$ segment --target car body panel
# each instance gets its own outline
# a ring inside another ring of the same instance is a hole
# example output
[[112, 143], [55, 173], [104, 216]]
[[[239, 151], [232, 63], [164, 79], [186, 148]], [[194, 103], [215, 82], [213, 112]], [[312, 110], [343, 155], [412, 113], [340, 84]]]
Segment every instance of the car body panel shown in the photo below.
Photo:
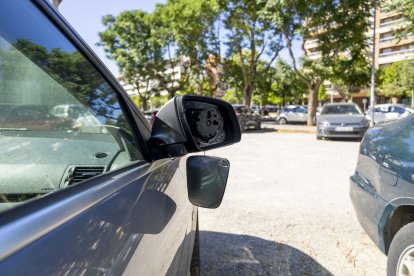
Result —
[[407, 117], [398, 121], [370, 129], [366, 134], [361, 143], [357, 167], [355, 173], [351, 178], [350, 193], [352, 202], [359, 221], [369, 236], [384, 253], [387, 253], [390, 241], [386, 240], [387, 231], [386, 228], [393, 211], [397, 208], [403, 206], [414, 206], [414, 130], [412, 126], [414, 119], [413, 114]]
[[[122, 273], [140, 275], [168, 274], [181, 275], [188, 269], [188, 254], [190, 247], [193, 228], [192, 218], [196, 210], [187, 200], [186, 185], [179, 169], [179, 159], [173, 160], [161, 160], [149, 165], [129, 168], [120, 173], [107, 174], [62, 191], [48, 195], [48, 207], [31, 210], [30, 214], [10, 224], [1, 224], [2, 234], [0, 275], [36, 275], [67, 274], [113, 274], [118, 275]], [[160, 217], [150, 217], [146, 214], [152, 212], [138, 203], [145, 191], [156, 191], [169, 197], [171, 203], [159, 202], [165, 205]], [[131, 223], [144, 223], [151, 226], [150, 219], [162, 221], [165, 226], [159, 234], [150, 233], [152, 229], [143, 229], [144, 233], [139, 233]], [[19, 216], [20, 211], [16, 208], [10, 216]], [[176, 206], [172, 215], [169, 203]], [[32, 231], [20, 228], [22, 223]], [[63, 202], [58, 197], [65, 197]], [[66, 197], [65, 193], [72, 194]], [[27, 209], [28, 205], [21, 207]]]

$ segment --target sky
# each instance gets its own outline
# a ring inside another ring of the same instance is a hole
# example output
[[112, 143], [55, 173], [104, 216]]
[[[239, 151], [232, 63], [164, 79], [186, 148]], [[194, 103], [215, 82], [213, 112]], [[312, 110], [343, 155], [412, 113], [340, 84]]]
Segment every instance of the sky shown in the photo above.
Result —
[[[107, 58], [103, 50], [103, 47], [95, 46], [99, 41], [98, 33], [104, 30], [104, 27], [101, 22], [102, 17], [109, 14], [116, 15], [125, 10], [131, 10], [140, 9], [151, 13], [154, 10], [157, 3], [165, 3], [167, 0], [122, 0], [118, 1], [112, 0], [95, 0], [91, 1], [85, 0], [64, 0], [59, 7], [59, 11], [74, 28], [98, 56], [106, 65], [115, 76], [118, 76], [118, 69], [115, 62]], [[290, 64], [292, 63], [287, 50], [283, 50], [279, 56]], [[301, 56], [302, 51], [299, 43], [295, 42], [293, 46], [294, 50], [295, 56]]]
[[106, 57], [102, 47], [95, 46], [99, 41], [98, 33], [105, 30], [101, 21], [102, 17], [109, 14], [116, 15], [125, 10], [133, 10], [140, 9], [151, 13], [154, 10], [156, 3], [165, 3], [165, 0], [123, 0], [119, 1], [111, 0], [96, 0], [92, 1], [86, 0], [64, 0], [59, 7], [59, 11], [74, 28], [92, 49], [106, 65], [115, 76], [118, 76], [118, 69], [116, 63]]

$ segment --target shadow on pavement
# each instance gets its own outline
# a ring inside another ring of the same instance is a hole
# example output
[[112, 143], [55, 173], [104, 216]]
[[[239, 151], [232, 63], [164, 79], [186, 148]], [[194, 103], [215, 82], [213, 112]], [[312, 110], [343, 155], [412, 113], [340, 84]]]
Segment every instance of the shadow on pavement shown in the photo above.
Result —
[[362, 140], [362, 138], [326, 138], [321, 141], [339, 142], [359, 142], [359, 144]]
[[287, 245], [251, 236], [222, 233], [206, 231], [200, 231], [201, 275], [332, 275], [330, 272], [310, 256], [297, 249]]
[[263, 127], [259, 130], [251, 129], [247, 129], [246, 131], [242, 133], [242, 135], [249, 134], [267, 133], [272, 132], [276, 132], [277, 130], [273, 128], [265, 128]]

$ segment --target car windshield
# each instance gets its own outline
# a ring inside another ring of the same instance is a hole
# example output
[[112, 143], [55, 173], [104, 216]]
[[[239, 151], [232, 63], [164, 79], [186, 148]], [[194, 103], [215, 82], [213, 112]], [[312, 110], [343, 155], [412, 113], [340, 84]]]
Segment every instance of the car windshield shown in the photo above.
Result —
[[342, 115], [347, 114], [362, 114], [362, 111], [355, 105], [328, 105], [324, 107], [321, 113], [321, 114], [325, 115], [332, 114]]

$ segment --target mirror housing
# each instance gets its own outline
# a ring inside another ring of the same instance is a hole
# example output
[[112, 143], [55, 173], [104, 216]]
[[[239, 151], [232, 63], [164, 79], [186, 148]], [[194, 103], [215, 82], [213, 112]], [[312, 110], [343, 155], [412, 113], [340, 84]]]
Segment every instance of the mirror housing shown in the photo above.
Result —
[[224, 195], [230, 168], [230, 164], [227, 159], [207, 156], [190, 156], [187, 160], [186, 167], [187, 165], [187, 185], [189, 201], [195, 206], [207, 208], [216, 208], [220, 206]]
[[239, 142], [241, 138], [241, 133], [238, 121], [233, 107], [228, 103], [221, 100], [208, 97], [191, 95], [185, 95], [176, 97], [167, 102], [159, 111], [156, 116], [153, 125], [149, 143], [152, 150], [154, 159], [160, 159], [170, 157], [178, 157], [193, 152], [197, 152], [225, 146]]

